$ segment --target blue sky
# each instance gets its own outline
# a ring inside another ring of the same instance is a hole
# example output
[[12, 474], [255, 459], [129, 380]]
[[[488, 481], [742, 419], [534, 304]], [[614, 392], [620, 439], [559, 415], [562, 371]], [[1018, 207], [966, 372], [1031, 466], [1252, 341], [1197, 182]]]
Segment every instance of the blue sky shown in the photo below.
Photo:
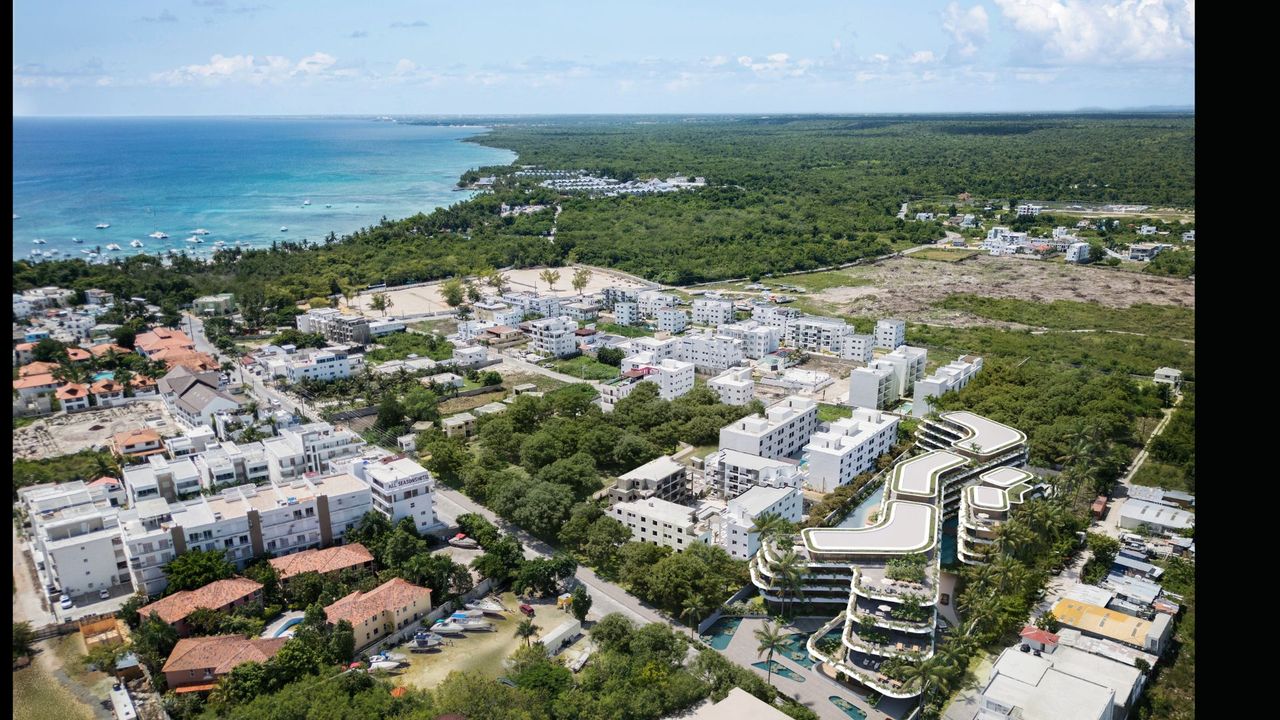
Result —
[[830, 113], [1041, 111], [1194, 104], [1194, 0], [789, 0], [706, 0], [461, 2], [224, 0], [100, 1], [14, 0], [14, 115], [464, 114], [826, 112]]

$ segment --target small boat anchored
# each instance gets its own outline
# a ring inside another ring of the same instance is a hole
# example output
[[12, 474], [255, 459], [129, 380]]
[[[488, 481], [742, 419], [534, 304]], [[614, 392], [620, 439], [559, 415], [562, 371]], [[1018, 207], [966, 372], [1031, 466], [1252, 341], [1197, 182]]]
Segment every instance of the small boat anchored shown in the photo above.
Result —
[[121, 245], [114, 243], [112, 243], [105, 246], [107, 250], [116, 251], [121, 250]]
[[309, 199], [305, 199], [302, 204], [302, 206], [306, 207], [311, 205], [311, 201]]
[[206, 235], [211, 234], [209, 230], [203, 228], [199, 228], [195, 230], [194, 229], [193, 234], [196, 235]]
[[136, 239], [131, 241], [130, 246], [136, 248], [140, 248], [144, 247], [143, 243], [139, 240]]
[[281, 232], [287, 232], [288, 230], [287, 226], [281, 226], [280, 231]]
[[31, 240], [33, 244], [47, 244], [47, 240], [40, 238], [39, 238]]
[[193, 236], [186, 239], [185, 238], [185, 242], [194, 244], [199, 243], [203, 243], [203, 239]]
[[167, 239], [169, 236], [165, 233], [161, 231], [156, 231], [149, 234], [149, 237], [156, 239]]
[[110, 223], [100, 223], [95, 226], [95, 228], [101, 230], [106, 229], [110, 227]]
[[83, 243], [83, 240], [77, 237], [73, 237], [71, 242], [79, 244]]

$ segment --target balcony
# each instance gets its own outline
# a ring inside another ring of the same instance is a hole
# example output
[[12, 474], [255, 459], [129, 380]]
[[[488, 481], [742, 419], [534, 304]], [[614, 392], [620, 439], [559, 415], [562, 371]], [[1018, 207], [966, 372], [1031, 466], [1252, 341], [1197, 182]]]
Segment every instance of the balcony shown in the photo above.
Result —
[[844, 645], [851, 650], [875, 657], [894, 657], [926, 659], [933, 656], [933, 637], [931, 633], [926, 635], [901, 632], [893, 629], [877, 629], [870, 635], [851, 619], [847, 619], [842, 638]]
[[916, 696], [920, 693], [903, 690], [901, 683], [874, 670], [881, 661], [856, 652], [849, 652], [846, 659], [829, 656], [818, 649], [817, 643], [832, 630], [845, 622], [845, 616], [842, 612], [809, 637], [806, 646], [811, 657], [844, 674], [887, 697], [898, 699], [908, 699]]

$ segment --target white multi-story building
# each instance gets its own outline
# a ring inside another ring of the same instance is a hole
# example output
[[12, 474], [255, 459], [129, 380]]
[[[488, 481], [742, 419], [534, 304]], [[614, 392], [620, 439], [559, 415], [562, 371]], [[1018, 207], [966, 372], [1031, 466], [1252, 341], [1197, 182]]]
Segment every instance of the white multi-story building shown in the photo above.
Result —
[[658, 311], [664, 308], [670, 308], [678, 306], [678, 298], [674, 295], [654, 290], [648, 290], [638, 293], [636, 300], [640, 316], [646, 318], [654, 318], [658, 316]]
[[783, 331], [783, 337], [787, 337], [791, 323], [803, 316], [802, 312], [793, 308], [783, 308], [770, 303], [757, 303], [752, 306], [752, 320], [768, 326], [777, 328]]
[[691, 363], [700, 371], [721, 371], [744, 363], [743, 342], [729, 336], [701, 334], [691, 334], [680, 338], [677, 359]]
[[804, 473], [796, 461], [766, 458], [730, 449], [725, 449], [707, 456], [704, 462], [704, 470], [708, 485], [716, 486], [726, 499], [732, 499], [753, 487], [762, 485], [773, 487], [800, 488], [804, 481]]
[[637, 337], [617, 346], [629, 355], [639, 355], [648, 352], [652, 360], [671, 359], [681, 359], [682, 338], [673, 338], [659, 339], [651, 337]]
[[882, 319], [877, 322], [874, 335], [875, 347], [880, 348], [893, 349], [905, 344], [905, 321], [898, 319]]
[[628, 326], [637, 324], [640, 319], [638, 306], [637, 302], [621, 301], [614, 304], [613, 311], [616, 325]]
[[685, 310], [677, 308], [660, 308], [657, 312], [657, 330], [673, 333], [678, 333], [683, 332], [688, 325], [688, 315]]
[[101, 487], [88, 487], [81, 481], [26, 488], [20, 494], [32, 523], [31, 548], [39, 579], [46, 591], [58, 590], [74, 597], [129, 582], [129, 574], [117, 519], [118, 511], [105, 496]]
[[316, 308], [296, 317], [297, 328], [302, 332], [320, 334], [332, 343], [344, 345], [359, 344], [367, 344], [370, 340], [369, 320], [359, 315], [344, 315], [336, 308]]
[[359, 355], [349, 356], [347, 352], [339, 348], [327, 348], [310, 352], [305, 352], [273, 358], [265, 364], [271, 377], [284, 377], [289, 383], [297, 383], [306, 380], [325, 382], [349, 377], [363, 365], [363, 357]]
[[964, 356], [935, 370], [933, 374], [916, 382], [912, 410], [912, 416], [923, 417], [932, 411], [932, 406], [928, 401], [929, 397], [939, 398], [945, 393], [962, 389], [982, 367], [983, 361], [980, 356]]
[[479, 365], [487, 361], [488, 357], [488, 351], [486, 347], [482, 346], [468, 346], [460, 345], [453, 348], [452, 360], [456, 365], [464, 367]]
[[1090, 257], [1090, 247], [1088, 243], [1080, 242], [1075, 242], [1067, 246], [1065, 257], [1066, 262], [1075, 263], [1087, 262]]
[[850, 418], [842, 418], [830, 423], [828, 430], [815, 433], [804, 450], [808, 468], [808, 484], [812, 489], [825, 493], [847, 484], [856, 476], [874, 470], [876, 459], [890, 449], [896, 439], [899, 418], [874, 409], [855, 407]]
[[171, 502], [198, 494], [202, 488], [201, 474], [191, 457], [170, 460], [161, 455], [150, 455], [145, 463], [126, 467], [123, 474], [123, 481], [130, 506], [149, 499], [162, 498]]
[[502, 300], [512, 308], [520, 311], [521, 317], [529, 313], [539, 314], [545, 318], [552, 318], [561, 315], [561, 302], [558, 297], [549, 295], [540, 295], [536, 293], [524, 291], [525, 292], [509, 292], [501, 296]]
[[732, 301], [725, 299], [716, 299], [700, 298], [693, 300], [692, 305], [693, 322], [700, 325], [715, 326], [732, 323], [734, 319], [734, 307]]
[[885, 409], [897, 396], [894, 390], [894, 377], [892, 366], [877, 367], [870, 366], [855, 368], [851, 373], [848, 381], [849, 387], [848, 405], [876, 409]]
[[356, 525], [361, 517], [372, 508], [370, 487], [352, 475], [344, 473], [325, 477], [303, 477], [288, 483], [234, 486], [210, 497], [201, 496], [183, 503], [170, 503], [161, 498], [142, 501], [119, 515], [130, 573], [136, 590], [153, 596], [168, 586], [163, 566], [177, 555], [196, 549], [221, 552], [241, 570], [251, 558], [260, 555], [276, 556], [339, 543], [344, 533]]
[[1137, 234], [1142, 235], [1152, 235], [1157, 234], [1158, 230], [1156, 226], [1143, 225], [1138, 228]]
[[781, 458], [793, 455], [805, 445], [817, 428], [817, 404], [814, 400], [793, 395], [766, 409], [764, 416], [753, 415], [721, 428], [719, 445], [720, 449], [731, 449], [768, 458]]
[[709, 525], [697, 518], [694, 509], [654, 497], [628, 502], [618, 502], [609, 509], [610, 516], [628, 527], [634, 540], [669, 547], [679, 552], [696, 543], [710, 544], [712, 535]]
[[206, 490], [247, 483], [258, 484], [268, 481], [270, 477], [271, 460], [261, 442], [238, 444], [234, 442], [214, 443], [194, 457], [194, 463], [201, 476], [201, 487]]
[[873, 348], [875, 344], [873, 335], [849, 333], [840, 338], [840, 344], [833, 347], [833, 351], [843, 359], [860, 361], [865, 363], [871, 361], [873, 354]]
[[718, 528], [713, 521], [715, 544], [720, 545], [734, 558], [745, 560], [754, 555], [759, 548], [759, 534], [752, 531], [755, 519], [766, 514], [774, 514], [794, 523], [799, 523], [803, 514], [803, 496], [797, 487], [773, 487], [756, 485], [729, 501], [727, 509], [721, 516]]
[[577, 328], [577, 323], [567, 316], [545, 317], [529, 323], [533, 352], [537, 354], [549, 357], [562, 357], [570, 355], [577, 351], [577, 339], [575, 335]]
[[786, 337], [790, 346], [811, 351], [824, 351], [838, 354], [843, 350], [846, 337], [853, 334], [853, 328], [842, 320], [826, 317], [805, 315], [793, 319], [789, 324]]
[[394, 524], [407, 517], [412, 518], [419, 533], [426, 534], [443, 526], [436, 517], [434, 505], [434, 480], [429, 471], [412, 460], [391, 456], [380, 460], [352, 459], [344, 463], [348, 472], [368, 485], [371, 490], [373, 509], [384, 515]]
[[618, 401], [629, 395], [639, 382], [650, 382], [658, 385], [660, 398], [670, 400], [689, 392], [694, 386], [695, 369], [693, 364], [677, 360], [667, 359], [655, 360], [648, 352], [624, 358], [621, 365], [622, 374], [620, 378], [603, 386], [601, 394], [601, 404], [604, 409], [611, 410]]
[[579, 302], [566, 303], [562, 304], [562, 310], [564, 314], [578, 322], [588, 322], [593, 321], [597, 318], [600, 308], [595, 303], [588, 301], [577, 301]]
[[708, 381], [707, 387], [717, 394], [721, 403], [732, 405], [744, 405], [750, 402], [754, 397], [754, 389], [755, 385], [750, 367], [732, 367]]
[[720, 325], [716, 334], [742, 340], [743, 344], [743, 354], [747, 357], [753, 359], [759, 359], [777, 350], [784, 333], [781, 328], [763, 324], [755, 320], [747, 320], [742, 322]]
[[280, 430], [280, 435], [261, 441], [270, 465], [270, 477], [275, 482], [283, 482], [295, 479], [307, 473], [320, 473], [331, 472], [331, 462], [360, 455], [366, 449], [366, 443], [359, 435], [347, 429], [337, 428], [326, 422], [317, 422]]
[[621, 302], [636, 303], [638, 299], [639, 290], [632, 288], [624, 288], [613, 286], [605, 288], [601, 293], [605, 306], [616, 309], [616, 305]]
[[1017, 205], [1016, 212], [1018, 216], [1038, 216], [1043, 209], [1043, 206], [1028, 204]]
[[883, 355], [874, 362], [872, 366], [887, 366], [893, 369], [895, 380], [895, 389], [899, 397], [904, 397], [911, 393], [914, 383], [923, 377], [927, 359], [927, 351], [923, 348], [900, 345], [893, 352]]

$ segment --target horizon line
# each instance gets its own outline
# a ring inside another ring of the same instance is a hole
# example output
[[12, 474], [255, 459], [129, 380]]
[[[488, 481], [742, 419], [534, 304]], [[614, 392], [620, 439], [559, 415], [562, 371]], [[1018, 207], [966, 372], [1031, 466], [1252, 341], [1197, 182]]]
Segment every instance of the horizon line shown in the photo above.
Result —
[[253, 119], [276, 118], [439, 118], [443, 119], [496, 118], [616, 117], [772, 117], [795, 116], [818, 117], [921, 116], [1118, 114], [1195, 114], [1195, 106], [1151, 106], [1132, 108], [1082, 108], [1067, 110], [980, 110], [958, 111], [883, 111], [879, 112], [833, 111], [793, 111], [687, 112], [597, 112], [551, 113], [383, 113], [376, 112], [348, 113], [186, 114], [85, 114], [81, 115], [61, 114], [13, 114], [12, 119], [30, 118], [35, 119]]

